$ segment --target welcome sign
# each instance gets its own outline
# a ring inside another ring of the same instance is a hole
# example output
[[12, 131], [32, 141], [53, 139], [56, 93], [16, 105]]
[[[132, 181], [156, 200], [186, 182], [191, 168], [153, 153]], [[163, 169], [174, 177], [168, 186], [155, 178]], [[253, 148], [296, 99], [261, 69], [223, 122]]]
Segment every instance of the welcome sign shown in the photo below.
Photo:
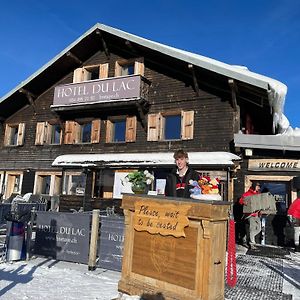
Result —
[[60, 260], [76, 262], [87, 264], [88, 260], [90, 226], [91, 216], [90, 214], [70, 213], [48, 212], [37, 212], [37, 216], [36, 223], [37, 223], [35, 244], [34, 250], [35, 254], [51, 257]]
[[83, 104], [104, 102], [121, 100], [128, 99], [135, 99], [140, 97], [141, 76], [137, 75], [129, 76], [117, 78], [111, 78], [100, 80], [95, 80], [89, 81], [73, 84], [64, 85], [55, 87], [54, 96], [53, 106]]

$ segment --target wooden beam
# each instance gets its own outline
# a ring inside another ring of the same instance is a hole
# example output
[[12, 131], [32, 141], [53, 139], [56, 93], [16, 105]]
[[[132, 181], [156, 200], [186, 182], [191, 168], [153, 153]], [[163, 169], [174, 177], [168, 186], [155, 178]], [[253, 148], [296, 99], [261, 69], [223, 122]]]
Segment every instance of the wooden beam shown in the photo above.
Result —
[[71, 58], [77, 63], [80, 65], [82, 65], [83, 62], [76, 56], [71, 52], [69, 50], [66, 54], [66, 56], [70, 57]]
[[233, 107], [235, 112], [236, 112], [238, 108], [236, 95], [237, 90], [237, 86], [235, 80], [231, 79], [228, 79], [228, 83], [231, 89], [231, 95], [232, 103], [232, 107]]
[[30, 105], [32, 105], [34, 112], [34, 114], [36, 114], [36, 110], [34, 101], [37, 97], [37, 96], [27, 90], [23, 88], [21, 88], [20, 87], [19, 92], [25, 95]]
[[96, 34], [100, 37], [104, 51], [108, 60], [110, 58], [110, 54], [106, 43], [100, 30], [98, 28], [96, 31]]
[[132, 53], [137, 54], [139, 53], [137, 51], [129, 40], [126, 40], [125, 43], [125, 45], [129, 48]]
[[192, 64], [188, 64], [188, 68], [189, 68], [192, 74], [193, 81], [195, 90], [198, 97], [200, 96], [200, 91], [197, 80], [194, 68]]

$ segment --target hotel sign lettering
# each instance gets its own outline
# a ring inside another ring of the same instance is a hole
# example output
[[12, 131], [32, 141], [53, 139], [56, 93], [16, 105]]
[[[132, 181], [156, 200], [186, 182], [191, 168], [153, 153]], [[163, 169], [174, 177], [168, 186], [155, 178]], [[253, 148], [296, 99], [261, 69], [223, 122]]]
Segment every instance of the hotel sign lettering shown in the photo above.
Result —
[[300, 170], [300, 160], [282, 159], [260, 159], [256, 160], [249, 160], [248, 169], [248, 170], [257, 171], [295, 171], [299, 172]]
[[74, 84], [63, 85], [55, 87], [54, 96], [53, 106], [85, 104], [97, 103], [122, 100], [127, 99], [134, 99], [140, 97], [141, 76], [136, 75], [132, 76], [117, 78], [110, 78], [99, 80], [88, 81]]

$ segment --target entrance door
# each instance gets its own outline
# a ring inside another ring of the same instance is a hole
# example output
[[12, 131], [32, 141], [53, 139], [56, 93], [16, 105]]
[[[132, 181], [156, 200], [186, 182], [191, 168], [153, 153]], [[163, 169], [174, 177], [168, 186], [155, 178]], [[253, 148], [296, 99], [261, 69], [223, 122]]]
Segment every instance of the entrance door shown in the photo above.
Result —
[[283, 246], [285, 246], [291, 243], [292, 235], [292, 229], [289, 223], [287, 216], [287, 210], [289, 206], [290, 202], [290, 182], [276, 182], [266, 181], [262, 183], [261, 192], [268, 191], [275, 196], [277, 213], [263, 217], [262, 221], [262, 225], [265, 226], [265, 235], [263, 235], [264, 240], [265, 244]]

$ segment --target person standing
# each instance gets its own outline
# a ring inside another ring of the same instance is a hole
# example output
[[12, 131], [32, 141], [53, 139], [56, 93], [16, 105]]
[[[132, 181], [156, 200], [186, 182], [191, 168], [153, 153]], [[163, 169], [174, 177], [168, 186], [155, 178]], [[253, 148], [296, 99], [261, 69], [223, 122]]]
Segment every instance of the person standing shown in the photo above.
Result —
[[[260, 233], [262, 228], [261, 229], [260, 211], [256, 211], [256, 212], [244, 214], [243, 219], [244, 217], [245, 223], [249, 225], [249, 229], [247, 232], [247, 241], [249, 245], [250, 249], [255, 249], [255, 245], [256, 243], [255, 239], [256, 235]], [[246, 205], [245, 200], [245, 198], [251, 196], [256, 195], [260, 193], [260, 184], [258, 183], [252, 183], [252, 184], [248, 191], [243, 194], [239, 201], [240, 205]]]
[[166, 182], [165, 195], [168, 196], [186, 198], [190, 198], [189, 185], [190, 180], [198, 181], [200, 177], [198, 173], [189, 167], [188, 163], [189, 163], [188, 153], [183, 150], [178, 150], [173, 154], [177, 168], [172, 171], [167, 177]]
[[300, 247], [299, 243], [300, 235], [300, 199], [299, 197], [293, 201], [288, 210], [288, 212], [287, 214], [292, 217], [293, 226], [294, 230], [294, 238], [295, 250], [296, 252], [300, 252]]

